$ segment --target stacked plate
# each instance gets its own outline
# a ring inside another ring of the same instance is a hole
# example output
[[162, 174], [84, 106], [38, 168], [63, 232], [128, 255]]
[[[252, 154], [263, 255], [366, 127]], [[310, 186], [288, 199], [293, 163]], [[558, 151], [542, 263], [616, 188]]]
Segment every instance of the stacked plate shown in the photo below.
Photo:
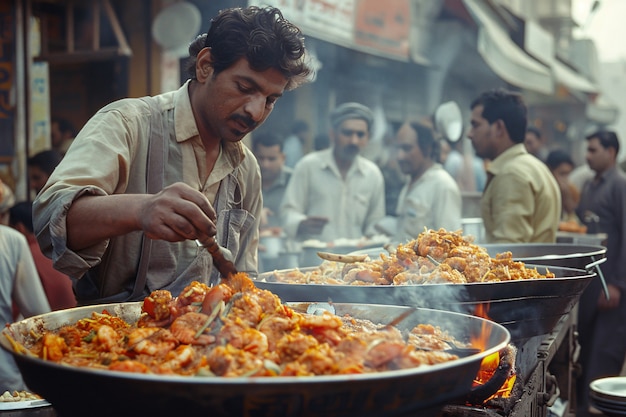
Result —
[[626, 416], [626, 377], [609, 377], [593, 381], [590, 385], [590, 399], [593, 406], [608, 416]]

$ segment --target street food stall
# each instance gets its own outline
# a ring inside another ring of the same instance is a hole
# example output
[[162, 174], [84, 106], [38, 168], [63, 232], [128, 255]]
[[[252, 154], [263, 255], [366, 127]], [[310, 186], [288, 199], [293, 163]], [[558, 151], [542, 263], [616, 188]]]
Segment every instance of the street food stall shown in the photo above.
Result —
[[[82, 415], [87, 407], [92, 415], [134, 415], [147, 411], [151, 414], [175, 413], [184, 402], [187, 415], [204, 415], [209, 408], [216, 415], [363, 415], [432, 416], [503, 415], [512, 416], [547, 415], [547, 407], [562, 399], [571, 404], [576, 353], [575, 322], [572, 309], [588, 284], [598, 278], [594, 268], [604, 257], [603, 247], [569, 248], [555, 245], [541, 248], [543, 254], [553, 251], [573, 267], [542, 265], [540, 259], [534, 259], [535, 265], [491, 254], [486, 248], [474, 247], [493, 262], [499, 258], [534, 276], [525, 279], [481, 282], [391, 285], [293, 284], [268, 280], [270, 275], [294, 273], [296, 269], [262, 275], [238, 296], [221, 305], [221, 309], [202, 336], [214, 337], [226, 327], [231, 313], [256, 310], [237, 305], [255, 294], [271, 294], [272, 299], [288, 317], [311, 317], [301, 323], [321, 317], [349, 317], [347, 324], [369, 319], [382, 330], [394, 326], [400, 334], [410, 334], [414, 325], [425, 324], [439, 327], [454, 336], [438, 355], [454, 353], [455, 357], [445, 362], [406, 368], [396, 365], [374, 372], [313, 375], [281, 375], [288, 367], [277, 360], [233, 376], [219, 376], [212, 371], [191, 376], [115, 371], [116, 366], [127, 366], [134, 355], [125, 341], [123, 353], [99, 363], [97, 368], [58, 363], [42, 356], [41, 334], [58, 332], [63, 326], [78, 326], [100, 320], [105, 313], [125, 321], [133, 330], [154, 308], [143, 302], [100, 305], [55, 312], [14, 323], [3, 331], [2, 347], [12, 351], [28, 385], [52, 404], [19, 411], [19, 416]], [[446, 261], [441, 255], [430, 255], [431, 268]], [[449, 297], [446, 302], [437, 302], [434, 293], [442, 289]], [[206, 297], [186, 305], [203, 310]], [[256, 331], [268, 322], [264, 314], [255, 325]], [[466, 298], [451, 297], [455, 285]], [[373, 350], [384, 342], [378, 341], [367, 345]], [[176, 303], [182, 295], [171, 297], [167, 303]], [[82, 393], [72, 398], [67, 391]], [[246, 347], [243, 351], [254, 352], [257, 348]], [[414, 300], [421, 300], [428, 304], [419, 305]], [[405, 294], [413, 295], [408, 303]]]

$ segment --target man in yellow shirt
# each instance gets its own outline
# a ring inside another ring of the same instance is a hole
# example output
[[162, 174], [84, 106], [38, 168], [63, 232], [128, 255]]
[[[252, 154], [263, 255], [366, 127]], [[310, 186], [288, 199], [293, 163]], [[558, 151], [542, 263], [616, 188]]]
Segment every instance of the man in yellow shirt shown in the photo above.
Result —
[[499, 89], [485, 92], [471, 103], [471, 128], [468, 136], [478, 156], [491, 161], [487, 170], [488, 179], [481, 201], [481, 212], [484, 224], [486, 243], [518, 243], [533, 242], [552, 243], [556, 241], [556, 235], [561, 213], [561, 202], [558, 184], [545, 164], [527, 152], [524, 143], [527, 121], [527, 110], [520, 94]]

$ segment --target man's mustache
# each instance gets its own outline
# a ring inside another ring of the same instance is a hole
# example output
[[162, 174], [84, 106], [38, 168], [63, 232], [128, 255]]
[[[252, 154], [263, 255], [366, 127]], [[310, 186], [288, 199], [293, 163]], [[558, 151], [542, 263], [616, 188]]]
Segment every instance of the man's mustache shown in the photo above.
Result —
[[254, 121], [254, 120], [247, 116], [238, 114], [235, 114], [231, 116], [231, 120], [238, 121], [236, 122], [241, 122], [250, 130], [251, 130], [257, 127], [258, 123]]

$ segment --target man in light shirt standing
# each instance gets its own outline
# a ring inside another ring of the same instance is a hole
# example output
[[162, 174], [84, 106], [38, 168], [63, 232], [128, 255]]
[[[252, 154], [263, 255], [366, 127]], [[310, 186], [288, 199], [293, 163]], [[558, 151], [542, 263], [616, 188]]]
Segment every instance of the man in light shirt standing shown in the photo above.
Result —
[[[24, 317], [47, 313], [51, 310], [40, 280], [25, 236], [7, 225], [9, 208], [13, 205], [14, 199], [12, 191], [0, 179], [0, 325], [3, 326], [13, 322], [15, 312]], [[11, 354], [4, 349], [0, 349], [0, 392], [26, 389], [22, 376]], [[13, 311], [14, 304], [18, 311]]]
[[409, 180], [401, 191], [396, 212], [398, 216], [398, 225], [393, 241], [401, 244], [414, 239], [426, 228], [435, 230], [442, 228], [453, 231], [461, 229], [462, 201], [460, 190], [455, 180], [442, 166], [433, 159], [436, 145], [432, 129], [422, 124], [413, 122], [406, 122], [399, 130], [396, 136], [397, 158], [399, 166], [403, 173], [409, 176]]
[[332, 144], [331, 148], [311, 153], [302, 158], [296, 166], [284, 196], [281, 211], [284, 217], [283, 226], [288, 236], [300, 240], [314, 238], [327, 243], [339, 238], [356, 239], [375, 234], [374, 225], [385, 215], [384, 198], [384, 180], [379, 168], [374, 163], [359, 155], [362, 149], [367, 145], [373, 121], [373, 115], [370, 109], [358, 103], [343, 103], [330, 113], [331, 128], [329, 134]]

